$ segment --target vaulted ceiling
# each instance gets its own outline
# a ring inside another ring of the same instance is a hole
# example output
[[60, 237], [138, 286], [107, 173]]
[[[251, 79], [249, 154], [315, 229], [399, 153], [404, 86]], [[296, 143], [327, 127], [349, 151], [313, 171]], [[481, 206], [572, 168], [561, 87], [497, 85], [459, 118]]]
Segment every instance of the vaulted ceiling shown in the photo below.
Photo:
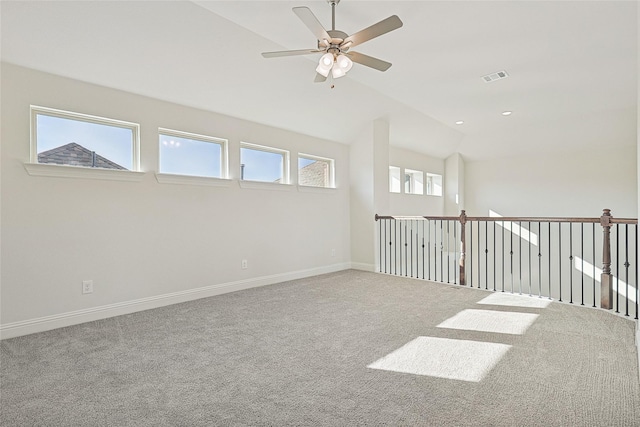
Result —
[[[457, 151], [470, 160], [548, 152], [599, 148], [622, 149], [636, 144], [638, 85], [638, 2], [628, 1], [377, 1], [343, 0], [336, 6], [336, 28], [350, 34], [394, 14], [403, 20], [405, 26], [353, 49], [394, 63], [385, 73], [356, 64], [346, 77], [322, 84], [313, 82], [318, 55], [263, 59], [260, 52], [315, 47], [315, 38], [291, 10], [295, 6], [308, 6], [327, 29], [331, 27], [331, 7], [325, 0], [271, 1], [15, 1], [1, 1], [1, 59], [6, 62], [216, 112], [347, 144], [354, 140], [372, 121], [383, 117], [390, 122], [390, 144], [443, 158]], [[510, 77], [487, 83], [480, 76], [505, 69]], [[500, 114], [512, 110], [510, 117]]]

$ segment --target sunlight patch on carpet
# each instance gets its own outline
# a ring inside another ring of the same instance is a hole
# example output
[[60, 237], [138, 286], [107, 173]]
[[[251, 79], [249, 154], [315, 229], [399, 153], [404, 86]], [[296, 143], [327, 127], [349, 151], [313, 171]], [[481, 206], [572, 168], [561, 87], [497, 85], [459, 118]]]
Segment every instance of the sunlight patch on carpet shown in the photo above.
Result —
[[539, 314], [495, 311], [487, 310], [466, 309], [436, 326], [442, 328], [501, 333], [508, 334], [522, 335], [537, 318]]
[[547, 298], [540, 298], [536, 296], [519, 295], [504, 293], [494, 293], [478, 302], [478, 304], [521, 307], [534, 308], [545, 308], [552, 302]]
[[493, 343], [420, 336], [384, 357], [367, 366], [369, 368], [404, 373], [473, 382], [479, 382], [488, 374], [511, 347], [510, 345]]

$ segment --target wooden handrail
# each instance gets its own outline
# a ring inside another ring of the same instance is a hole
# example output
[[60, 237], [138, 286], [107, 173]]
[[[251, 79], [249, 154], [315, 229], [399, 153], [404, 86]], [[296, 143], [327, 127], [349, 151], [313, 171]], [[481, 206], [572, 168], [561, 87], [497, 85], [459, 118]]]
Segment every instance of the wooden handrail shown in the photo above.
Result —
[[[601, 223], [601, 217], [594, 218], [570, 217], [478, 217], [466, 216], [466, 221], [480, 221], [519, 222], [526, 222], [579, 223]], [[385, 219], [406, 220], [460, 220], [460, 216], [395, 216], [381, 215], [375, 214], [375, 220]], [[618, 218], [610, 217], [611, 223], [630, 224], [637, 224], [639, 219], [629, 218]]]

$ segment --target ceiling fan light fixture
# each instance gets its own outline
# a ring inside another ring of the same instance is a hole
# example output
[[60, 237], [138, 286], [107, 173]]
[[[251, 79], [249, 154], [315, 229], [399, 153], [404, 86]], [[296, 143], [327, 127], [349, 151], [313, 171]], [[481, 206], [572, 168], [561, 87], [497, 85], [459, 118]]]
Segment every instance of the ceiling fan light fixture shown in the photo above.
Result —
[[334, 57], [332, 53], [326, 53], [322, 55], [319, 61], [318, 67], [316, 68], [316, 72], [326, 77], [327, 77], [332, 68], [334, 64]]
[[320, 59], [319, 64], [324, 67], [328, 69], [330, 69], [332, 66], [334, 62], [334, 57], [332, 53], [325, 53]]
[[330, 71], [331, 71], [331, 67], [327, 68], [326, 66], [325, 68], [321, 62], [316, 69], [316, 71], [317, 73], [323, 75], [321, 76], [327, 77]]
[[336, 64], [336, 65], [333, 66], [331, 70], [332, 72], [332, 77], [335, 79], [342, 77], [346, 75], [346, 71], [342, 68]]
[[347, 72], [352, 68], [353, 64], [352, 60], [345, 55], [341, 54], [337, 56], [336, 62], [339, 67], [346, 73]]

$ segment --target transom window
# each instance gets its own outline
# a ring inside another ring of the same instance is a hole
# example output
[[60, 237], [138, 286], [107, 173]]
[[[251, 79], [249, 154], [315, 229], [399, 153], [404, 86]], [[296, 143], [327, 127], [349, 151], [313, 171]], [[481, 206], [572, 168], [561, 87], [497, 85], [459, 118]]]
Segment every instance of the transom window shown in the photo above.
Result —
[[399, 167], [393, 166], [389, 166], [389, 191], [393, 193], [400, 193], [401, 189], [401, 183], [400, 178], [401, 172]]
[[443, 192], [442, 181], [442, 176], [437, 174], [427, 173], [426, 175], [427, 183], [426, 188], [427, 186], [427, 195], [442, 196]]
[[406, 194], [417, 194], [421, 195], [424, 194], [424, 173], [421, 171], [413, 170], [409, 169], [405, 169], [405, 177], [404, 181]]
[[287, 184], [289, 183], [289, 152], [287, 151], [259, 145], [247, 143], [241, 143], [241, 180], [268, 182]]
[[160, 128], [159, 133], [159, 172], [163, 173], [206, 177], [227, 178], [227, 140], [223, 139], [190, 133]]
[[298, 184], [304, 186], [332, 188], [334, 187], [334, 160], [305, 154], [298, 154]]
[[31, 163], [55, 164], [80, 167], [138, 171], [139, 167], [139, 124], [42, 107], [31, 106]]

